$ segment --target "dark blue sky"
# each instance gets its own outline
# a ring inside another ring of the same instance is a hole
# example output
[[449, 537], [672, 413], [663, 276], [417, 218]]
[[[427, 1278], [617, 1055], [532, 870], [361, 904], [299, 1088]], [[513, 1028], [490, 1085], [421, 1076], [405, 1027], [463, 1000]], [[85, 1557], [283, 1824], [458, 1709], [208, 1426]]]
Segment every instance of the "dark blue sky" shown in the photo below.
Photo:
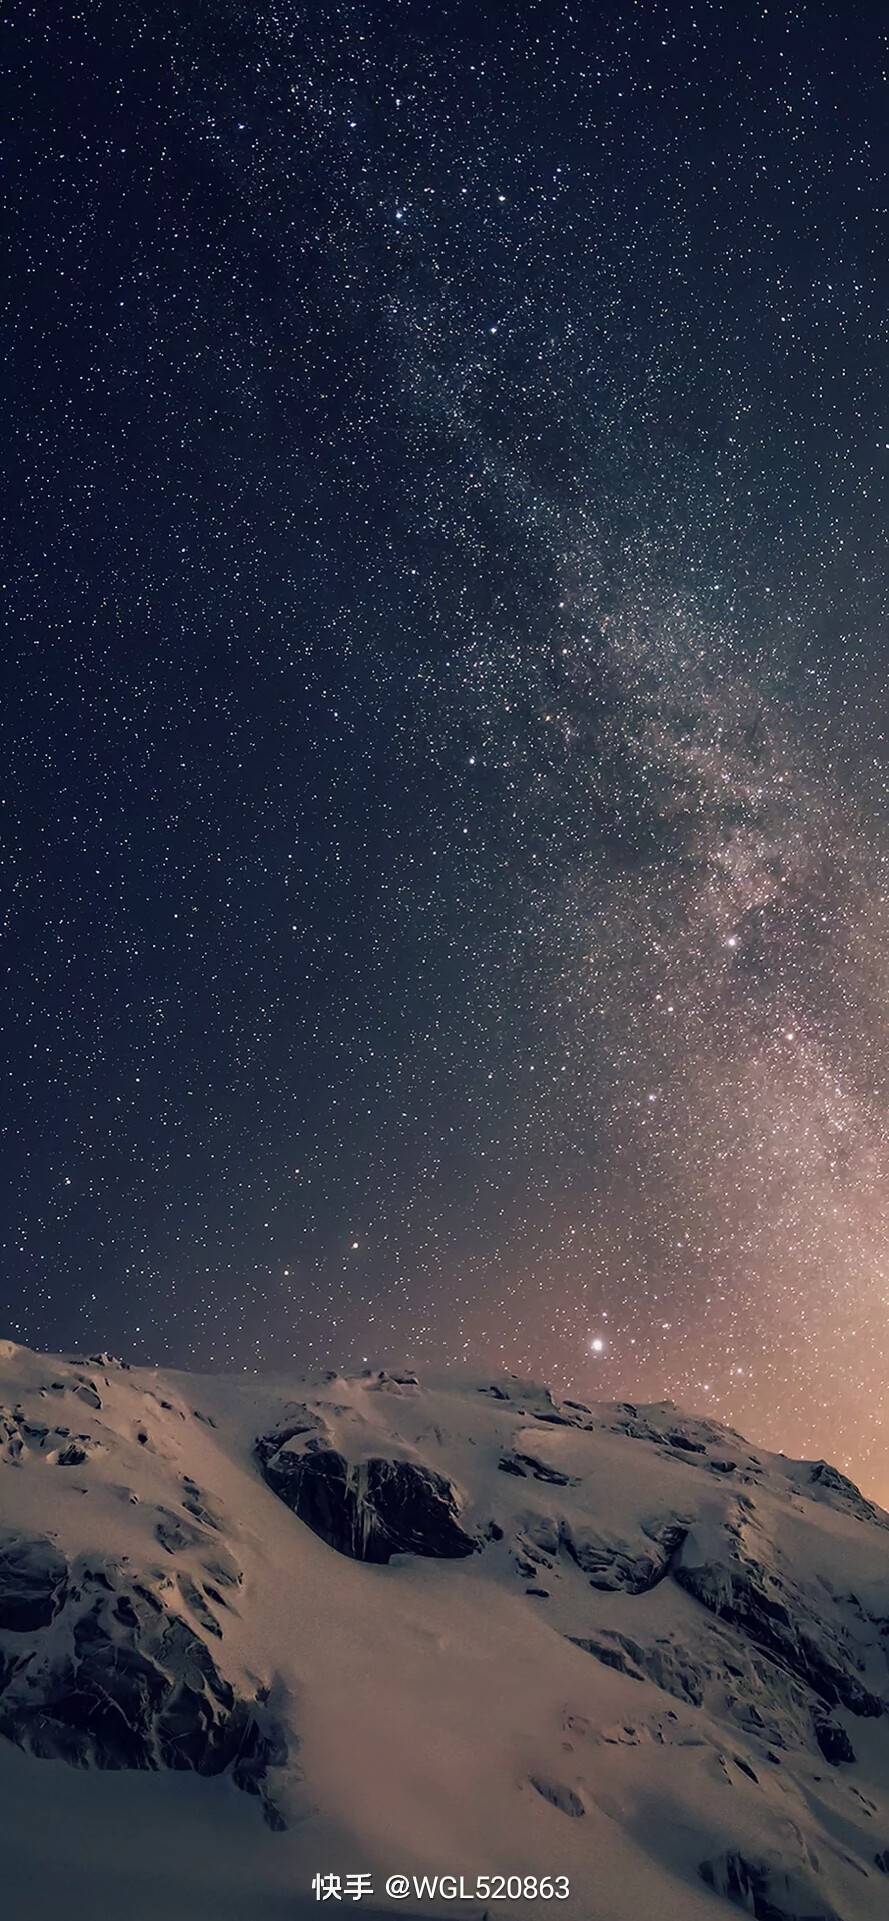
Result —
[[196, 1366], [402, 1359], [527, 1367], [604, 1394], [670, 1395], [889, 1479], [875, 1408], [887, 1381], [889, 1062], [884, 1026], [887, 511], [887, 45], [882, 9], [735, 5], [241, 5], [40, 7], [12, 3], [3, 20], [7, 250], [3, 690], [3, 1057], [0, 1300], [5, 1328], [36, 1346], [96, 1346]]

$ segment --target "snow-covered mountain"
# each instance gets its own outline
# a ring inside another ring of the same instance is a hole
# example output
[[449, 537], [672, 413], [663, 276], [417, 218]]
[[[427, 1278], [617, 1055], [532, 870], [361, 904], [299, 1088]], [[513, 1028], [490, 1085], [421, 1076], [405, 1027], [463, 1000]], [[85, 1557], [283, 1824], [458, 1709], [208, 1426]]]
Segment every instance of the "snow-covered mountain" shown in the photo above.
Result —
[[[316, 1911], [314, 1875], [368, 1876], [362, 1910], [420, 1914], [561, 1915], [582, 1921], [719, 1921], [735, 1908], [766, 1921], [874, 1921], [889, 1914], [889, 1519], [833, 1468], [756, 1451], [730, 1430], [662, 1406], [581, 1406], [510, 1375], [491, 1383], [419, 1383], [410, 1375], [212, 1378], [130, 1368], [103, 1355], [64, 1361], [0, 1342], [0, 1910], [6, 1920], [285, 1921]], [[464, 1898], [388, 1898], [384, 1882], [392, 1874], [463, 1876]], [[553, 1896], [533, 1899], [534, 1879], [553, 1878]]]

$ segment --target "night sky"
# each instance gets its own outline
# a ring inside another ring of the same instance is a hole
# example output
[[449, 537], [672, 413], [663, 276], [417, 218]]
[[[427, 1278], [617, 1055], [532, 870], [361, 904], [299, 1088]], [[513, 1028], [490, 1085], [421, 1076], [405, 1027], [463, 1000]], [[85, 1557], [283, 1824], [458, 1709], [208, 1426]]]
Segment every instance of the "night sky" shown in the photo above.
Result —
[[0, 23], [7, 228], [4, 310], [0, 1330], [30, 1344], [203, 1368], [375, 1364], [525, 1370], [597, 1398], [673, 1398], [794, 1453], [825, 1454], [889, 1501], [889, 537], [889, 62], [885, 8], [639, 0], [367, 0], [367, 4], [11, 0]]

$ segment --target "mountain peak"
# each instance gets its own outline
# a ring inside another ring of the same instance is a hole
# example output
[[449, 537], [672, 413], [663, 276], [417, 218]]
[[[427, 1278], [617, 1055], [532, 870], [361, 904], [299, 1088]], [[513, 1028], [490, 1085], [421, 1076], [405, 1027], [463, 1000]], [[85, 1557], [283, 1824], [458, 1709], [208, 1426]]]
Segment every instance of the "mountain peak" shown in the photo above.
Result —
[[[157, 1891], [140, 1895], [146, 1833], [168, 1862], [165, 1916], [302, 1914], [318, 1866], [371, 1874], [382, 1900], [386, 1873], [442, 1870], [566, 1873], [573, 1889], [560, 1911], [581, 1921], [595, 1889], [597, 1921], [658, 1914], [716, 1920], [732, 1906], [780, 1920], [869, 1921], [885, 1910], [889, 1831], [889, 1518], [825, 1462], [791, 1462], [673, 1404], [583, 1404], [519, 1376], [428, 1383], [410, 1369], [216, 1377], [130, 1367], [101, 1352], [62, 1359], [0, 1345], [0, 1785], [16, 1818], [11, 1874], [29, 1887], [29, 1916], [49, 1916], [35, 1868], [49, 1790], [75, 1853], [64, 1896], [71, 1921], [114, 1905], [115, 1873], [126, 1877], [131, 1921], [153, 1921]], [[117, 1783], [126, 1782], [132, 1823], [121, 1829]]]

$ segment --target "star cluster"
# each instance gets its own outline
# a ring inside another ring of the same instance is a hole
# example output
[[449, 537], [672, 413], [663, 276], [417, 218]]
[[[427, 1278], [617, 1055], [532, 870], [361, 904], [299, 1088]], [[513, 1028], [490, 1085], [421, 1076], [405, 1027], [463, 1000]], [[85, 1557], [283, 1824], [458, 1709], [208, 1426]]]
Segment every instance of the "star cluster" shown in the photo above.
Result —
[[198, 4], [163, 16], [135, 0], [72, 10], [16, 0], [4, 17], [10, 231], [2, 824], [3, 1105], [0, 1293], [5, 1331], [36, 1345], [105, 1348], [196, 1367], [371, 1362], [523, 1368], [590, 1395], [684, 1401], [789, 1452], [825, 1453], [889, 1500], [885, 1403], [889, 1293], [889, 817], [885, 797], [889, 454], [885, 393], [887, 282], [886, 36], [875, 17], [841, 21], [832, 7], [522, 0], [524, 4]]

